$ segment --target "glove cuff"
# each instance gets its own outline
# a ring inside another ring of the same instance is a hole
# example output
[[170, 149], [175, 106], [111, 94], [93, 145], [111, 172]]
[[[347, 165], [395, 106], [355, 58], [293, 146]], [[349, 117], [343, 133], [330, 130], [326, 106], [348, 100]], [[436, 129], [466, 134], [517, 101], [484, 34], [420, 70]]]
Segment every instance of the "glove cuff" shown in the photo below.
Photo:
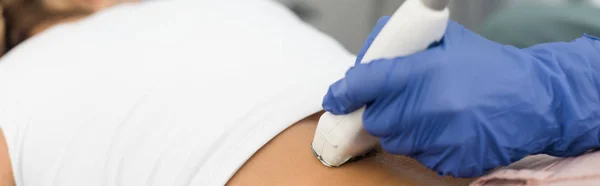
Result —
[[552, 100], [537, 106], [543, 121], [547, 122], [545, 138], [547, 145], [545, 149], [533, 153], [544, 153], [561, 157], [567, 157], [579, 155], [591, 149], [600, 147], [600, 66], [600, 39], [587, 35], [568, 43], [563, 42], [540, 44], [523, 50], [530, 52], [536, 62], [535, 74], [540, 84], [546, 92], [541, 94], [549, 94]]

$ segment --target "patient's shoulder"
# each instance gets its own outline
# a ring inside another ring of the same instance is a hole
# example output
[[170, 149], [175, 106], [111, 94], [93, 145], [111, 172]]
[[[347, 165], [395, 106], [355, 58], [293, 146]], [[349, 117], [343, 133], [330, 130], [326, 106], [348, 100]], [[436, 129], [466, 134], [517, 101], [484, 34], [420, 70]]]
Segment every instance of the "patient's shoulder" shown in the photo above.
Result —
[[407, 158], [381, 153], [375, 156], [337, 168], [328, 168], [322, 165], [311, 153], [310, 146], [320, 113], [299, 121], [266, 144], [230, 179], [228, 185], [325, 185], [424, 185], [466, 185], [469, 180], [458, 180], [447, 178], [442, 178], [431, 172], [413, 160]]

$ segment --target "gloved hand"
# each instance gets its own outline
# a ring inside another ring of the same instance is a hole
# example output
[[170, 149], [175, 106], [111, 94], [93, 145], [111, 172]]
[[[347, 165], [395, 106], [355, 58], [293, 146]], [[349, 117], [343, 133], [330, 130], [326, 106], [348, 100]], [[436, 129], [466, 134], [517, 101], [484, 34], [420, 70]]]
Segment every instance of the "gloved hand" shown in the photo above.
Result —
[[457, 177], [472, 177], [479, 176], [496, 167], [508, 165], [528, 155], [542, 153], [563, 157], [579, 155], [591, 149], [600, 147], [600, 40], [587, 35], [569, 43], [553, 43], [543, 44], [524, 49], [501, 45], [485, 39], [454, 22], [450, 22], [444, 37], [440, 43], [425, 51], [405, 57], [378, 60], [365, 64], [359, 64], [364, 53], [388, 18], [383, 18], [374, 29], [356, 60], [357, 64], [347, 72], [346, 76], [331, 86], [323, 102], [324, 109], [334, 114], [347, 114], [367, 104], [364, 116], [364, 128], [371, 134], [380, 138], [381, 146], [390, 153], [409, 156], [442, 175], [451, 175]]

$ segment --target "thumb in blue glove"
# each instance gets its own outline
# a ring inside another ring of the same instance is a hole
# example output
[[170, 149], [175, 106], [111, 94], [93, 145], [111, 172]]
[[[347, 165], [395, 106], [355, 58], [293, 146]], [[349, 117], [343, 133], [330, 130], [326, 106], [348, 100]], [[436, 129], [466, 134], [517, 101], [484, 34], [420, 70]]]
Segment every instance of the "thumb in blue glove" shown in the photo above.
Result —
[[391, 153], [412, 157], [439, 174], [460, 177], [474, 177], [499, 166], [505, 166], [531, 154], [545, 153], [556, 156], [575, 156], [600, 146], [600, 98], [598, 94], [600, 58], [600, 41], [596, 38], [586, 36], [569, 43], [550, 43], [522, 49], [501, 45], [485, 39], [450, 20], [444, 38], [440, 44], [422, 52], [405, 57], [378, 60], [365, 64], [358, 63], [388, 18], [382, 18], [374, 29], [358, 57], [356, 65], [347, 72], [346, 77], [333, 84], [324, 99], [323, 104], [324, 109], [334, 114], [345, 114], [367, 105], [363, 118], [365, 130], [380, 138], [383, 149]]

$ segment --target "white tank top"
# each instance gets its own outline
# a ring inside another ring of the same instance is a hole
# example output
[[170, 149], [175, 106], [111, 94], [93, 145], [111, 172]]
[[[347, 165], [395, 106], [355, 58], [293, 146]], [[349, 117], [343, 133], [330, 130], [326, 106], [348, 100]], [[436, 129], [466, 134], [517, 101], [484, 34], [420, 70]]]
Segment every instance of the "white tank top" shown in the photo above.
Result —
[[320, 110], [322, 99], [329, 85], [339, 79], [353, 63], [354, 57], [335, 41], [302, 22], [280, 4], [264, 0], [175, 0], [150, 2], [143, 5], [124, 5], [109, 9], [77, 23], [59, 25], [27, 41], [13, 50], [0, 61], [0, 125], [6, 136], [17, 184], [25, 186], [146, 186], [223, 185], [243, 164], [256, 151], [272, 138], [295, 122]]

